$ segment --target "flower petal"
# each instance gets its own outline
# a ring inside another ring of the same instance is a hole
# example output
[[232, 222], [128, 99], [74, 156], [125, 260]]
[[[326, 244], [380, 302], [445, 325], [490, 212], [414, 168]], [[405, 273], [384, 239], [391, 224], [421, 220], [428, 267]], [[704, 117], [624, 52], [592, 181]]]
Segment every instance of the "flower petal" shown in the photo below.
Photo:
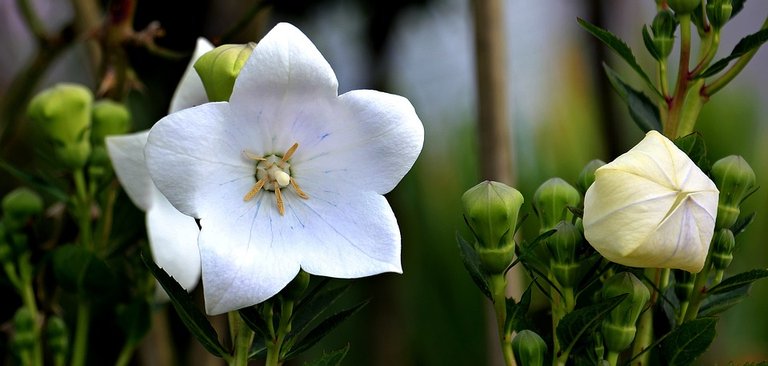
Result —
[[151, 207], [153, 198], [152, 191], [154, 186], [146, 166], [143, 150], [146, 144], [149, 131], [144, 131], [131, 134], [118, 136], [109, 136], [105, 139], [108, 152], [116, 173], [118, 179], [133, 203], [143, 211], [147, 211]]
[[254, 131], [237, 129], [238, 125], [229, 123], [229, 104], [223, 103], [210, 103], [176, 112], [160, 120], [150, 131], [145, 152], [150, 175], [158, 188], [179, 211], [188, 215], [200, 218], [206, 207], [219, 205], [218, 197], [228, 190], [239, 190], [243, 196], [253, 183], [254, 162], [245, 156], [242, 146], [246, 146], [246, 142]]
[[204, 38], [200, 37], [197, 41], [195, 49], [187, 67], [173, 95], [169, 108], [169, 112], [172, 113], [187, 108], [199, 105], [208, 102], [208, 99], [202, 82], [194, 67], [195, 62], [204, 54], [214, 48], [212, 44]]
[[160, 192], [154, 189], [155, 198], [153, 206], [147, 213], [146, 219], [147, 231], [154, 261], [178, 282], [184, 289], [189, 290], [193, 289], [199, 280], [201, 272], [200, 255], [197, 242], [199, 230], [193, 218], [177, 211]]
[[369, 90], [355, 90], [338, 97], [341, 104], [337, 109], [336, 118], [327, 122], [322, 132], [307, 128], [303, 129], [306, 133], [301, 134], [299, 140], [304, 142], [305, 151], [296, 154], [292, 162], [295, 167], [296, 176], [299, 181], [322, 179], [328, 181], [344, 182], [346, 186], [373, 190], [381, 195], [391, 191], [410, 169], [421, 151], [424, 139], [424, 128], [410, 102], [405, 98], [395, 95]]

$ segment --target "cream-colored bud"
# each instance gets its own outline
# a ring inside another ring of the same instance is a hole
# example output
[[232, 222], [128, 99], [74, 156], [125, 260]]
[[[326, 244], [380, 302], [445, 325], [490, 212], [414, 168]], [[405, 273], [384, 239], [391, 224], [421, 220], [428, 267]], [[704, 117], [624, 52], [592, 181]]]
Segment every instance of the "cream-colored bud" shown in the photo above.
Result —
[[629, 151], [596, 171], [596, 179], [585, 195], [583, 223], [585, 237], [592, 246], [607, 259], [620, 264], [636, 267], [652, 267], [684, 269], [690, 272], [700, 272], [703, 266], [714, 230], [719, 193], [714, 183], [695, 165], [691, 159], [668, 139], [656, 131], [650, 131], [642, 141]]

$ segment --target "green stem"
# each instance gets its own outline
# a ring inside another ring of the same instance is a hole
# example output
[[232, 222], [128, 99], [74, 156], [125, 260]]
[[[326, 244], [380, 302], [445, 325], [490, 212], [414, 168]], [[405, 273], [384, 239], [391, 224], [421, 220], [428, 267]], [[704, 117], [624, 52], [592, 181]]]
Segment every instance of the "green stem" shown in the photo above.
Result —
[[[738, 59], [724, 74], [710, 84], [706, 86], [706, 92], [707, 96], [711, 96], [721, 89], [731, 81], [745, 68], [747, 64], [758, 51], [759, 47], [756, 47], [751, 50], [740, 57]], [[767, 16], [760, 30], [768, 28], [768, 18]]]
[[[18, 279], [21, 286], [19, 290], [24, 305], [37, 320], [38, 314], [38, 310], [34, 293], [33, 280], [34, 275], [32, 265], [29, 260], [31, 254], [27, 253], [19, 257], [19, 273], [20, 275]], [[35, 320], [34, 329], [34, 346], [31, 352], [31, 364], [34, 366], [43, 366], [43, 356], [41, 330], [40, 325]]]
[[84, 366], [86, 358], [88, 342], [88, 337], [90, 317], [90, 306], [85, 302], [83, 301], [78, 304], [76, 325], [74, 341], [72, 351], [71, 366]]
[[17, 0], [17, 5], [20, 11], [21, 11], [22, 17], [27, 24], [28, 27], [35, 37], [37, 39], [38, 43], [42, 43], [47, 37], [45, 29], [41, 20], [37, 16], [29, 0]]
[[[642, 352], [651, 345], [653, 338], [653, 310], [659, 295], [652, 285], [646, 285], [652, 294], [650, 299], [648, 308], [641, 314], [637, 324], [635, 339], [632, 345], [632, 357], [638, 357], [640, 365], [648, 365], [650, 352]], [[668, 281], [669, 271], [657, 268], [646, 268], [645, 273], [646, 277], [654, 279], [656, 288]]]
[[126, 343], [121, 350], [116, 362], [114, 366], [127, 366], [131, 360], [135, 350], [135, 346]]
[[230, 321], [230, 328], [234, 335], [233, 337], [234, 353], [232, 358], [229, 363], [230, 366], [246, 366], [248, 362], [248, 358], [254, 337], [254, 333], [244, 322], [241, 316], [236, 312], [231, 312], [228, 314]]
[[267, 356], [265, 366], [274, 366], [281, 365], [283, 353], [282, 347], [286, 337], [291, 329], [291, 321], [294, 304], [294, 300], [280, 299], [281, 307], [279, 323], [274, 339], [270, 340], [267, 340]]
[[703, 57], [697, 65], [691, 72], [690, 75], [695, 77], [697, 75], [701, 72], [708, 66], [715, 56], [719, 48], [720, 38], [720, 33], [719, 29], [714, 29], [711, 34], [712, 36], [711, 41], [707, 43], [707, 48], [706, 52]]
[[659, 86], [661, 90], [662, 95], [665, 99], [669, 97], [669, 90], [667, 74], [667, 59], [658, 60], [658, 68]]
[[692, 320], [696, 318], [702, 301], [707, 296], [706, 289], [707, 282], [709, 275], [711, 263], [709, 257], [708, 257], [703, 270], [700, 273], [696, 274], [693, 291], [691, 295], [692, 297], [688, 308], [684, 316], [684, 321]]
[[616, 366], [618, 362], [619, 353], [614, 351], [609, 351], [606, 357], [606, 360], [610, 366]]
[[81, 245], [88, 249], [93, 249], [91, 222], [91, 197], [88, 193], [87, 186], [83, 169], [79, 169], [73, 172], [73, 176], [76, 190], [77, 203], [75, 208], [80, 231], [80, 237]]
[[512, 331], [507, 332], [505, 328], [507, 315], [506, 308], [506, 292], [507, 282], [505, 276], [502, 274], [494, 274], [496, 275], [491, 275], [489, 279], [497, 323], [499, 339], [503, 356], [506, 365], [515, 365], [514, 352], [512, 348]]
[[675, 89], [675, 93], [671, 101], [667, 123], [664, 127], [664, 134], [671, 139], [677, 138], [680, 111], [682, 106], [687, 89], [689, 78], [689, 69], [691, 45], [691, 27], [690, 14], [679, 14], [678, 19], [680, 24], [681, 34], [681, 40], [679, 64], [677, 80]]

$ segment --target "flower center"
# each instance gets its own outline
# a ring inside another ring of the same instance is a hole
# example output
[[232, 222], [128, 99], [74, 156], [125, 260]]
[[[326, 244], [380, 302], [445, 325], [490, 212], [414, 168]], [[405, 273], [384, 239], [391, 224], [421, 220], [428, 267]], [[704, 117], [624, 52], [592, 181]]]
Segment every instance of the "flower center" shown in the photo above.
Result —
[[284, 202], [281, 189], [291, 186], [299, 197], [305, 199], [309, 198], [307, 194], [301, 190], [295, 180], [291, 177], [291, 173], [289, 161], [292, 156], [298, 147], [298, 143], [295, 143], [281, 156], [274, 154], [262, 157], [254, 155], [244, 150], [244, 155], [248, 158], [257, 161], [255, 177], [256, 182], [252, 189], [243, 197], [244, 201], [250, 201], [262, 190], [274, 192], [278, 210], [281, 216], [285, 214]]

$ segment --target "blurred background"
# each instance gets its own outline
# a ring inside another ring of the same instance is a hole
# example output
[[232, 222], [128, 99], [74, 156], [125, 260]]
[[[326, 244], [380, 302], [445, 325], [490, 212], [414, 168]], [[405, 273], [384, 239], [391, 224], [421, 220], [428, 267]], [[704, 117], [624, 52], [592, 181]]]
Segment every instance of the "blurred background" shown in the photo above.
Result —
[[[403, 231], [403, 275], [383, 275], [355, 282], [352, 298], [372, 298], [365, 310], [311, 351], [310, 358], [350, 342], [351, 348], [346, 365], [470, 365], [498, 363], [493, 332], [486, 331], [488, 305], [461, 265], [455, 240], [456, 231], [465, 234], [459, 199], [463, 191], [480, 181], [478, 145], [476, 129], [477, 103], [472, 19], [468, 0], [283, 0], [260, 12], [245, 26], [232, 32], [233, 27], [257, 2], [232, 0], [194, 1], [137, 2], [134, 29], [142, 29], [157, 20], [165, 31], [157, 44], [187, 57], [164, 58], [137, 48], [127, 55], [142, 86], [128, 95], [135, 131], [148, 128], [166, 113], [172, 93], [187, 63], [197, 37], [205, 37], [217, 44], [256, 41], [276, 22], [285, 21], [295, 24], [314, 42], [338, 75], [340, 92], [370, 87], [409, 97], [426, 128], [425, 148], [415, 167], [389, 197]], [[638, 142], [642, 135], [607, 82], [600, 63], [604, 60], [624, 75], [633, 75], [623, 63], [578, 26], [575, 18], [582, 17], [617, 34], [631, 45], [641, 64], [654, 71], [652, 60], [642, 45], [641, 27], [653, 20], [655, 1], [542, 0], [538, 1], [505, 0], [504, 6], [510, 140], [518, 188], [529, 200], [539, 183], [555, 175], [573, 183], [580, 169], [593, 158], [609, 161]], [[712, 161], [731, 154], [742, 155], [754, 168], [762, 188], [768, 184], [768, 52], [761, 50], [739, 77], [704, 106], [697, 129], [705, 136]], [[768, 359], [768, 284], [757, 282], [749, 299], [724, 315], [719, 323], [717, 340], [699, 364], [734, 364]], [[0, 98], [39, 51], [13, 0], [0, 0]], [[730, 273], [768, 266], [768, 192], [763, 188], [750, 198], [743, 212], [757, 211], [757, 221], [740, 239]], [[97, 89], [87, 47], [79, 38], [75, 46], [64, 49], [41, 75], [37, 90], [61, 81], [78, 82]], [[747, 1], [744, 10], [725, 27], [719, 57], [727, 55], [740, 38], [758, 30], [768, 13], [768, 1]], [[72, 22], [78, 1], [31, 0], [47, 31], [56, 33]], [[29, 165], [24, 136], [29, 132], [21, 128], [18, 138], [2, 149], [4, 158], [20, 166]], [[127, 208], [121, 217], [125, 228], [140, 236], [143, 229], [141, 212]], [[174, 344], [183, 349], [188, 337], [170, 310], [171, 331], [179, 335]], [[0, 171], [0, 188], [3, 194], [19, 183]], [[206, 357], [183, 356], [184, 364], [205, 364]], [[522, 236], [532, 239], [535, 230], [525, 227]], [[0, 287], [0, 303], [5, 302], [7, 290]], [[11, 316], [3, 305], [1, 323]], [[531, 212], [529, 203], [522, 210]]]

